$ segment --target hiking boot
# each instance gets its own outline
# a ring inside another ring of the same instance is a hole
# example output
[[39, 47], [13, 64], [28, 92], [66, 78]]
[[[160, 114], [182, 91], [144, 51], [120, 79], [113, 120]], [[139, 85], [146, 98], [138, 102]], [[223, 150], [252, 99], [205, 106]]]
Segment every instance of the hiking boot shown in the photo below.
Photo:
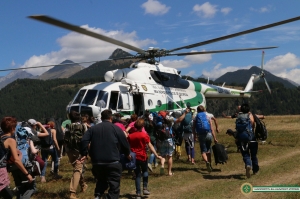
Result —
[[249, 166], [248, 164], [246, 167], [246, 174], [247, 178], [250, 178], [251, 176], [251, 172], [250, 174], [251, 168], [250, 164]]
[[141, 199], [141, 195], [139, 194], [137, 194], [135, 199]]
[[153, 171], [151, 163], [148, 163], [148, 168], [152, 173]]
[[57, 173], [53, 175], [53, 179], [56, 180], [63, 178], [61, 177], [63, 176], [59, 175]]
[[206, 162], [207, 171], [210, 173], [212, 170], [211, 164], [208, 162]]
[[78, 198], [77, 197], [75, 193], [71, 193], [69, 199], [76, 199], [80, 199]]
[[154, 166], [154, 168], [158, 167], [158, 163], [155, 163]]
[[41, 183], [46, 183], [46, 181], [45, 176], [41, 176]]
[[150, 191], [146, 188], [144, 188], [143, 191], [143, 195], [150, 195]]
[[164, 167], [161, 167], [160, 170], [160, 175], [164, 175], [165, 174], [164, 171]]
[[81, 188], [81, 192], [84, 192], [82, 193], [86, 192], [86, 191], [88, 187], [88, 186], [85, 182], [84, 184]]

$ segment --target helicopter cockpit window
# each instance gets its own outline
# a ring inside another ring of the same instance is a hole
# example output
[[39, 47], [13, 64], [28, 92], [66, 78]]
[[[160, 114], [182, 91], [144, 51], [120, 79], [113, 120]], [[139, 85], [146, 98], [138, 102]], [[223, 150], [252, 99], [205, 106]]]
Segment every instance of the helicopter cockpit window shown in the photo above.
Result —
[[97, 102], [96, 101], [96, 106], [100, 107], [101, 108], [106, 108], [107, 101], [108, 97], [108, 92], [104, 91], [100, 91], [98, 95]]
[[86, 91], [85, 88], [84, 90], [80, 90], [76, 98], [73, 103], [74, 104], [79, 104], [81, 102], [84, 95]]
[[155, 82], [160, 83], [161, 83], [160, 76], [157, 71], [152, 71], [151, 69], [150, 74], [152, 78], [153, 78]]
[[160, 107], [162, 104], [161, 100], [158, 100], [157, 102], [157, 106]]
[[82, 104], [93, 105], [95, 101], [97, 93], [97, 90], [88, 90], [87, 93], [82, 102]]

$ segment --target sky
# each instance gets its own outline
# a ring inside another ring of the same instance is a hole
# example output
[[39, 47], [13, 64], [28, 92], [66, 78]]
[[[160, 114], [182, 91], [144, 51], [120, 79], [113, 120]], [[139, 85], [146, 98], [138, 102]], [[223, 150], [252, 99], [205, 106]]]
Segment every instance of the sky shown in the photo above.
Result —
[[[1, 24], [0, 39], [0, 69], [39, 66], [43, 65], [58, 64], [67, 59], [77, 62], [98, 61], [107, 59], [116, 48], [120, 48], [132, 54], [136, 54], [136, 52], [102, 41], [64, 29], [28, 18], [31, 15], [47, 15], [90, 30], [124, 42], [145, 50], [151, 47], [171, 49], [204, 41], [268, 24], [299, 16], [300, 1], [276, 1], [272, 0], [256, 1], [221, 0], [201, 1], [191, 0], [187, 1], [171, 0], [158, 0], [121, 1], [113, 0], [108, 1], [90, 0], [60, 0], [42, 1], [38, 0], [24, 1], [9, 0], [0, 2], [0, 20]], [[277, 46], [279, 48], [265, 50], [264, 69], [278, 76], [290, 79], [300, 84], [300, 20], [257, 32], [190, 49], [177, 51], [181, 52], [202, 51]], [[262, 50], [252, 51], [185, 56], [162, 57], [160, 61], [164, 66], [171, 67], [181, 70], [181, 74], [196, 77], [203, 75], [210, 78], [217, 78], [223, 74], [241, 69], [247, 69], [253, 66], [261, 66]], [[26, 71], [36, 75], [42, 74], [48, 69], [31, 69]], [[10, 72], [0, 72], [0, 76], [4, 76]]]

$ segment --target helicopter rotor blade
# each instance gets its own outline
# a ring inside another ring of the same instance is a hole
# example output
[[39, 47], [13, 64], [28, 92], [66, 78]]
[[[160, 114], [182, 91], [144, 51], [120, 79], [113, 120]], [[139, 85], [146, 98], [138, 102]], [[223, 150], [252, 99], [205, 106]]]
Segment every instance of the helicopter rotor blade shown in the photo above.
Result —
[[265, 81], [265, 85], [266, 85], [269, 92], [271, 95], [271, 90], [267, 82], [266, 78], [263, 77], [264, 81]]
[[33, 16], [29, 16], [29, 18], [33, 19], [56, 26], [63, 28], [79, 33], [93, 37], [110, 43], [129, 49], [139, 53], [142, 53], [142, 55], [145, 51], [141, 49], [123, 42], [119, 41], [109, 37], [103, 35], [98, 33], [96, 33], [80, 27], [78, 26], [73, 25], [51, 17], [43, 15], [31, 15]]
[[222, 53], [231, 52], [246, 51], [257, 50], [268, 49], [279, 48], [275, 46], [272, 47], [268, 47], [252, 48], [237, 49], [223, 50], [206, 51], [197, 52], [193, 52], [179, 53], [173, 53], [165, 55], [167, 56], [175, 56], [173, 55], [182, 56], [190, 55], [205, 54]]
[[20, 70], [24, 70], [36, 68], [42, 68], [56, 66], [64, 66], [78, 64], [91, 63], [100, 62], [98, 61], [90, 61], [86, 62], [82, 62], [74, 63], [56, 64], [48, 65], [36, 66], [28, 67], [12, 68], [4, 69], [0, 69], [0, 72], [7, 71]]
[[188, 49], [192, 48], [209, 44], [224, 40], [235, 37], [243, 35], [266, 29], [277, 26], [295, 21], [300, 20], [300, 16], [296, 17], [281, 21], [266, 25], [243, 31], [228, 35], [220, 37], [205, 41], [189, 45], [176, 48], [169, 50], [169, 52], [172, 52], [177, 51], [183, 49]]

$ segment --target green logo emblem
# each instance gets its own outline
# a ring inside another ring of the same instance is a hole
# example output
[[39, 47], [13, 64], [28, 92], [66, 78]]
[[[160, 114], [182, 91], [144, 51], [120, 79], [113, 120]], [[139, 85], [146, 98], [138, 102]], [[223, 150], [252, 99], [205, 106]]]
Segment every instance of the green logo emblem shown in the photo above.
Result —
[[241, 191], [242, 193], [247, 195], [251, 193], [252, 193], [252, 185], [249, 183], [245, 183], [241, 185]]

